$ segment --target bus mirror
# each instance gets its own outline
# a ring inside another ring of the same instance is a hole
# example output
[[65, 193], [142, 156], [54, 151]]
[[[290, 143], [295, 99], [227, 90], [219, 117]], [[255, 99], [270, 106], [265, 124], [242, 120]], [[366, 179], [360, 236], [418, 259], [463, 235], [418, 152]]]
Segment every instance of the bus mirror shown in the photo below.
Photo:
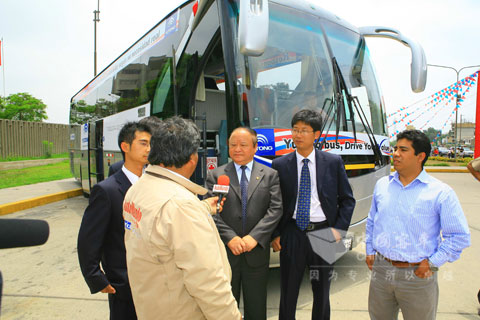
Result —
[[258, 56], [262, 55], [266, 47], [268, 38], [269, 20], [268, 0], [240, 0], [239, 24], [238, 31], [238, 45], [242, 54], [248, 56]]
[[403, 36], [400, 32], [391, 28], [372, 26], [359, 28], [361, 35], [365, 37], [379, 37], [392, 39], [397, 41], [410, 48], [412, 56], [411, 71], [411, 87], [412, 91], [418, 93], [424, 91], [426, 85], [427, 75], [427, 63], [424, 51], [420, 44]]

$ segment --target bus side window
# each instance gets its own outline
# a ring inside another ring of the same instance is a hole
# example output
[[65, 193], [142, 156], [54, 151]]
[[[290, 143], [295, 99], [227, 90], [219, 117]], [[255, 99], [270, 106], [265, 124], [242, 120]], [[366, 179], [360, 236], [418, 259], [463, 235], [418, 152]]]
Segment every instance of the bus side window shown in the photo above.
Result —
[[[164, 65], [163, 69], [159, 74], [157, 86], [155, 90], [155, 94], [152, 103], [152, 112], [153, 114], [165, 113], [169, 113], [173, 115], [173, 102], [172, 85], [171, 87], [172, 79], [171, 68], [172, 58], [169, 58], [168, 61]], [[170, 112], [166, 110], [171, 109]], [[166, 101], [169, 97], [168, 102]], [[164, 114], [163, 117], [167, 116]], [[165, 108], [169, 106], [170, 108]]]

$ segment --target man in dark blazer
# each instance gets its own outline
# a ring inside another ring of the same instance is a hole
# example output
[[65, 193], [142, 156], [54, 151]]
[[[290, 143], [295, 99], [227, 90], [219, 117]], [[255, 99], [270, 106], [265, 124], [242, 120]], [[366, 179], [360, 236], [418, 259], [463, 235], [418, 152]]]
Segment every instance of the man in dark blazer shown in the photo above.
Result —
[[274, 251], [280, 251], [281, 285], [281, 291], [279, 319], [295, 319], [296, 306], [300, 286], [306, 265], [309, 267], [313, 294], [313, 300], [312, 319], [330, 319], [330, 310], [329, 297], [330, 279], [333, 266], [312, 250], [312, 246], [306, 233], [313, 231], [330, 228], [333, 237], [337, 242], [341, 241], [341, 234], [348, 229], [353, 212], [355, 203], [352, 192], [341, 157], [314, 149], [314, 142], [319, 140], [322, 121], [320, 113], [305, 109], [296, 113], [292, 119], [292, 139], [296, 146], [296, 151], [273, 160], [272, 167], [278, 171], [283, 201], [283, 216], [275, 232], [272, 244]]
[[217, 183], [219, 176], [224, 175], [228, 176], [230, 180], [230, 189], [226, 197], [222, 212], [213, 217], [221, 237], [226, 246], [229, 262], [232, 269], [232, 292], [238, 304], [240, 300], [240, 291], [243, 291], [244, 311], [244, 319], [262, 320], [266, 318], [267, 285], [269, 266], [271, 236], [282, 215], [282, 206], [279, 179], [276, 171], [259, 163], [253, 161], [257, 146], [257, 133], [250, 128], [242, 127], [234, 130], [229, 139], [229, 156], [234, 161], [209, 172], [207, 178], [207, 189], [212, 190], [213, 185]]
[[[155, 116], [150, 116], [143, 118], [137, 123], [147, 125], [150, 129], [152, 133], [158, 128], [162, 121], [162, 120]], [[109, 168], [108, 173], [108, 177], [112, 176], [114, 174], [122, 168], [124, 164], [124, 160], [120, 160], [110, 165]]]
[[123, 201], [128, 189], [141, 175], [148, 158], [150, 147], [150, 139], [151, 135], [150, 128], [144, 124], [129, 122], [120, 131], [118, 141], [125, 162], [122, 168], [113, 175], [93, 187], [89, 199], [89, 204], [85, 211], [80, 227], [77, 244], [80, 267], [86, 282], [92, 294], [97, 292], [108, 293], [110, 312], [110, 319], [136, 319], [136, 315], [128, 279], [124, 238]]
[[119, 160], [121, 161], [118, 161], [109, 166], [108, 174], [108, 178], [109, 177], [113, 175], [117, 172], [122, 168], [124, 164], [124, 160]]

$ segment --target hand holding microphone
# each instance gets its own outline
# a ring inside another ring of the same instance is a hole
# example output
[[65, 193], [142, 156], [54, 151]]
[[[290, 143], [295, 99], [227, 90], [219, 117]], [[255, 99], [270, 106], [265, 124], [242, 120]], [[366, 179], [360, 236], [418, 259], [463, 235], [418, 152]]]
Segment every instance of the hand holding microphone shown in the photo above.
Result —
[[218, 177], [217, 184], [214, 185], [213, 188], [212, 192], [218, 195], [217, 210], [218, 212], [220, 209], [220, 205], [224, 196], [228, 193], [229, 189], [230, 180], [228, 176], [224, 175], [222, 175]]

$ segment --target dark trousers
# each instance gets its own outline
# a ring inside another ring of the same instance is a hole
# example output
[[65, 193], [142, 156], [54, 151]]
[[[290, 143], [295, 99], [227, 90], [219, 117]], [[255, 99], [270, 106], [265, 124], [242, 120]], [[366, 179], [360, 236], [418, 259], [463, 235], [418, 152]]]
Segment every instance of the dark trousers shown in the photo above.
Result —
[[244, 315], [244, 320], [262, 320], [266, 319], [267, 282], [268, 280], [269, 264], [267, 259], [265, 264], [258, 267], [251, 267], [247, 262], [243, 253], [236, 260], [235, 264], [231, 263], [232, 275], [232, 279], [231, 283], [232, 287], [232, 292], [238, 305], [240, 301], [240, 292], [242, 291], [243, 295]]
[[109, 305], [110, 313], [110, 320], [136, 320], [137, 318], [135, 309], [133, 299], [124, 299], [120, 298], [114, 294], [108, 294]]
[[321, 257], [314, 253], [305, 231], [301, 231], [296, 225], [293, 220], [286, 227], [280, 239], [282, 248], [280, 252], [281, 290], [279, 320], [291, 320], [295, 319], [296, 308], [300, 286], [302, 281], [306, 266], [308, 266], [310, 271], [310, 278], [313, 294], [313, 299], [312, 320], [330, 319], [330, 310], [329, 295], [331, 274], [333, 270], [333, 266], [324, 261]]

